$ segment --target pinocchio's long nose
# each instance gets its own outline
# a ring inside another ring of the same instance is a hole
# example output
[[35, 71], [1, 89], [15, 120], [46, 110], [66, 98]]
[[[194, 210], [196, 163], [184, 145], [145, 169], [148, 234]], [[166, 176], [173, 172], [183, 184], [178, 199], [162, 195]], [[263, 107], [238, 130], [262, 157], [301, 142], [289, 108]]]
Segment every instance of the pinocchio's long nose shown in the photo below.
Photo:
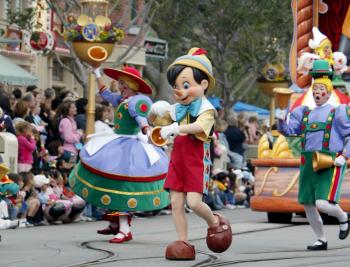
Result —
[[185, 92], [184, 91], [179, 89], [176, 89], [174, 90], [175, 92], [174, 91], [175, 95], [179, 97], [179, 98], [183, 98], [185, 94]]

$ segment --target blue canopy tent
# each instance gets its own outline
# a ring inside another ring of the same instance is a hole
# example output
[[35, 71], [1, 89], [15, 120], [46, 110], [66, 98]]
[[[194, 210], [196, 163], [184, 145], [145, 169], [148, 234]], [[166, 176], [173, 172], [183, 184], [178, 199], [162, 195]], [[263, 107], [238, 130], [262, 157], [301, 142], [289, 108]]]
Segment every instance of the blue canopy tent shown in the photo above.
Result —
[[215, 108], [218, 110], [221, 110], [223, 107], [223, 100], [221, 98], [214, 96], [216, 95], [212, 95], [206, 98], [211, 102], [211, 103], [214, 107]]
[[232, 110], [237, 113], [243, 112], [254, 115], [257, 115], [259, 120], [261, 120], [268, 119], [270, 115], [270, 111], [253, 105], [242, 102], [237, 102], [232, 106]]

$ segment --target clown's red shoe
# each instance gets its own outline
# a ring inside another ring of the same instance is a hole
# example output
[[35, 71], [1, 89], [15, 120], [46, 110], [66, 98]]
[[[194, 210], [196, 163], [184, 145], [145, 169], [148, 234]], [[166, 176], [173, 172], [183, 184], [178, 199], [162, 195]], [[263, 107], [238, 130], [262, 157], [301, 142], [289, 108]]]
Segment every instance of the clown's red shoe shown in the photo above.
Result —
[[126, 234], [120, 231], [118, 232], [123, 235], [121, 236], [123, 237], [116, 237], [108, 241], [111, 243], [121, 243], [132, 240], [133, 238], [131, 232], [130, 232]]

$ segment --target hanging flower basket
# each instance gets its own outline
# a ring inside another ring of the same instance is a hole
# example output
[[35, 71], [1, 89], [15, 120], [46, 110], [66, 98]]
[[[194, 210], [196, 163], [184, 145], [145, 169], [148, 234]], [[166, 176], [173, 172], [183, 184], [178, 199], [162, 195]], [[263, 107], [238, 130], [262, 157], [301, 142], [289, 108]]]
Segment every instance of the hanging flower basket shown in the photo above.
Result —
[[96, 16], [94, 20], [90, 17], [85, 15], [80, 15], [77, 20], [74, 16], [68, 16], [68, 25], [65, 30], [64, 37], [66, 41], [72, 42], [73, 48], [77, 56], [82, 60], [90, 64], [93, 63], [105, 61], [112, 53], [115, 43], [120, 42], [124, 39], [125, 35], [123, 30], [115, 26], [113, 26], [109, 18], [100, 15]]

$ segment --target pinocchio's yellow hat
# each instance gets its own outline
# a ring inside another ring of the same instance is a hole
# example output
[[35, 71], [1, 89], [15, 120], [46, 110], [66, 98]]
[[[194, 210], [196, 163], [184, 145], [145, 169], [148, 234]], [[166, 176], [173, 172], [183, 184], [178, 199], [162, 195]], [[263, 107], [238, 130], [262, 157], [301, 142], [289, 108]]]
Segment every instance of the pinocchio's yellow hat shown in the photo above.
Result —
[[333, 88], [332, 82], [328, 77], [325, 77], [321, 78], [316, 78], [313, 83], [314, 84], [324, 84], [326, 86], [327, 90], [328, 93], [332, 92]]
[[208, 77], [209, 81], [208, 90], [210, 90], [214, 89], [215, 85], [215, 80], [213, 76], [212, 65], [210, 61], [207, 57], [207, 55], [206, 57], [207, 51], [201, 48], [194, 47], [189, 50], [188, 54], [177, 58], [168, 68], [168, 69], [175, 65], [182, 65], [191, 67], [196, 68], [204, 72]]

